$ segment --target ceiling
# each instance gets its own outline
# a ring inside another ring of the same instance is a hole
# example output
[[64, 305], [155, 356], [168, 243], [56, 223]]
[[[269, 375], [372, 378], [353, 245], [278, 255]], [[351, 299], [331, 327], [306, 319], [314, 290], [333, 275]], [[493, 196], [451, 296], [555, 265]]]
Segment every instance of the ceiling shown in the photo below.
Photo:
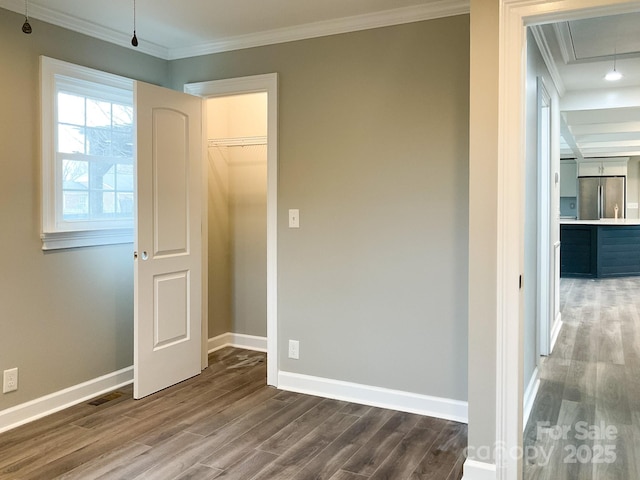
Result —
[[[173, 0], [136, 0], [136, 31], [139, 42], [138, 50], [168, 60], [237, 49], [423, 20], [469, 12], [469, 0], [191, 0], [184, 2]], [[50, 23], [131, 48], [130, 42], [133, 29], [133, 0], [28, 0], [29, 17]], [[0, 0], [0, 7], [25, 14], [25, 0]], [[33, 35], [38, 34], [35, 21]]]
[[[139, 42], [138, 51], [168, 60], [417, 21], [469, 12], [469, 0], [193, 0], [184, 3], [173, 0], [136, 0], [136, 31]], [[566, 158], [572, 158], [640, 155], [640, 23], [640, 13], [577, 20], [534, 26], [532, 31], [561, 96], [562, 126], [561, 155]], [[34, 29], [33, 36], [38, 34], [37, 19], [130, 48], [134, 24], [134, 0], [28, 0], [28, 11]], [[0, 0], [0, 7], [25, 14], [25, 0]], [[613, 66], [615, 56], [617, 70], [624, 74], [623, 79], [613, 84], [604, 80], [605, 75]]]
[[[640, 27], [640, 13], [575, 20], [532, 27], [534, 35], [561, 95], [562, 124], [561, 154], [562, 158], [586, 158], [640, 155]], [[619, 82], [608, 82], [603, 78], [615, 65], [617, 70], [624, 75]]]

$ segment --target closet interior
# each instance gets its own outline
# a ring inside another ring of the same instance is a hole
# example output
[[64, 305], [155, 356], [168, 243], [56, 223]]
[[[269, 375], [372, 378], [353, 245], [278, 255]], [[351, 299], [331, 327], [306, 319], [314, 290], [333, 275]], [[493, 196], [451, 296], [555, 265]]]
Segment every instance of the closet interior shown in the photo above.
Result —
[[266, 261], [267, 195], [267, 93], [254, 93], [207, 99], [208, 159], [208, 218], [209, 338], [228, 333], [266, 337], [267, 331], [266, 321], [267, 275]]

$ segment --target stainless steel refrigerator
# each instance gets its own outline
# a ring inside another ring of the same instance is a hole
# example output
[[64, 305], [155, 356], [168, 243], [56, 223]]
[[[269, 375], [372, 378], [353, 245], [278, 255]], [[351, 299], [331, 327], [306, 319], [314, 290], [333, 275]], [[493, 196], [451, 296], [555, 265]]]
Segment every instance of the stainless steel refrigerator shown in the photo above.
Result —
[[615, 211], [617, 205], [618, 213], [617, 218], [625, 218], [625, 176], [604, 176], [600, 177], [578, 177], [578, 220], [591, 220], [605, 218], [615, 218]]

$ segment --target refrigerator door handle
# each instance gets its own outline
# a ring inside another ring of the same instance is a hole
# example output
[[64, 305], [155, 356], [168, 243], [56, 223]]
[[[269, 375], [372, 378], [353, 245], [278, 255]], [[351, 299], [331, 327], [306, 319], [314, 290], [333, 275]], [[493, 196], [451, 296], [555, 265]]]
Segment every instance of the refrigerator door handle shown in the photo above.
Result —
[[600, 219], [603, 217], [602, 213], [602, 185], [598, 185], [598, 207], [597, 205], [598, 213], [598, 219]]

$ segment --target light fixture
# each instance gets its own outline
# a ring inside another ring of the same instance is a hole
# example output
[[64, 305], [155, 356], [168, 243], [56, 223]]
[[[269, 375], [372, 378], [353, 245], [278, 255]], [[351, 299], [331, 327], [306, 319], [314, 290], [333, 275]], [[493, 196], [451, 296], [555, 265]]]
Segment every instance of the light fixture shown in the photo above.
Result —
[[25, 20], [22, 27], [22, 31], [26, 34], [31, 34], [32, 32], [32, 28], [29, 22], [28, 11], [28, 0], [25, 0]]
[[620, 72], [617, 71], [616, 66], [616, 53], [614, 49], [614, 59], [613, 70], [609, 71], [605, 76], [605, 80], [610, 81], [616, 81], [620, 80], [623, 76]]
[[137, 1], [133, 0], [133, 36], [131, 40], [131, 42], [132, 46], [137, 47], [138, 45], [138, 40], [136, 34], [136, 2]]

